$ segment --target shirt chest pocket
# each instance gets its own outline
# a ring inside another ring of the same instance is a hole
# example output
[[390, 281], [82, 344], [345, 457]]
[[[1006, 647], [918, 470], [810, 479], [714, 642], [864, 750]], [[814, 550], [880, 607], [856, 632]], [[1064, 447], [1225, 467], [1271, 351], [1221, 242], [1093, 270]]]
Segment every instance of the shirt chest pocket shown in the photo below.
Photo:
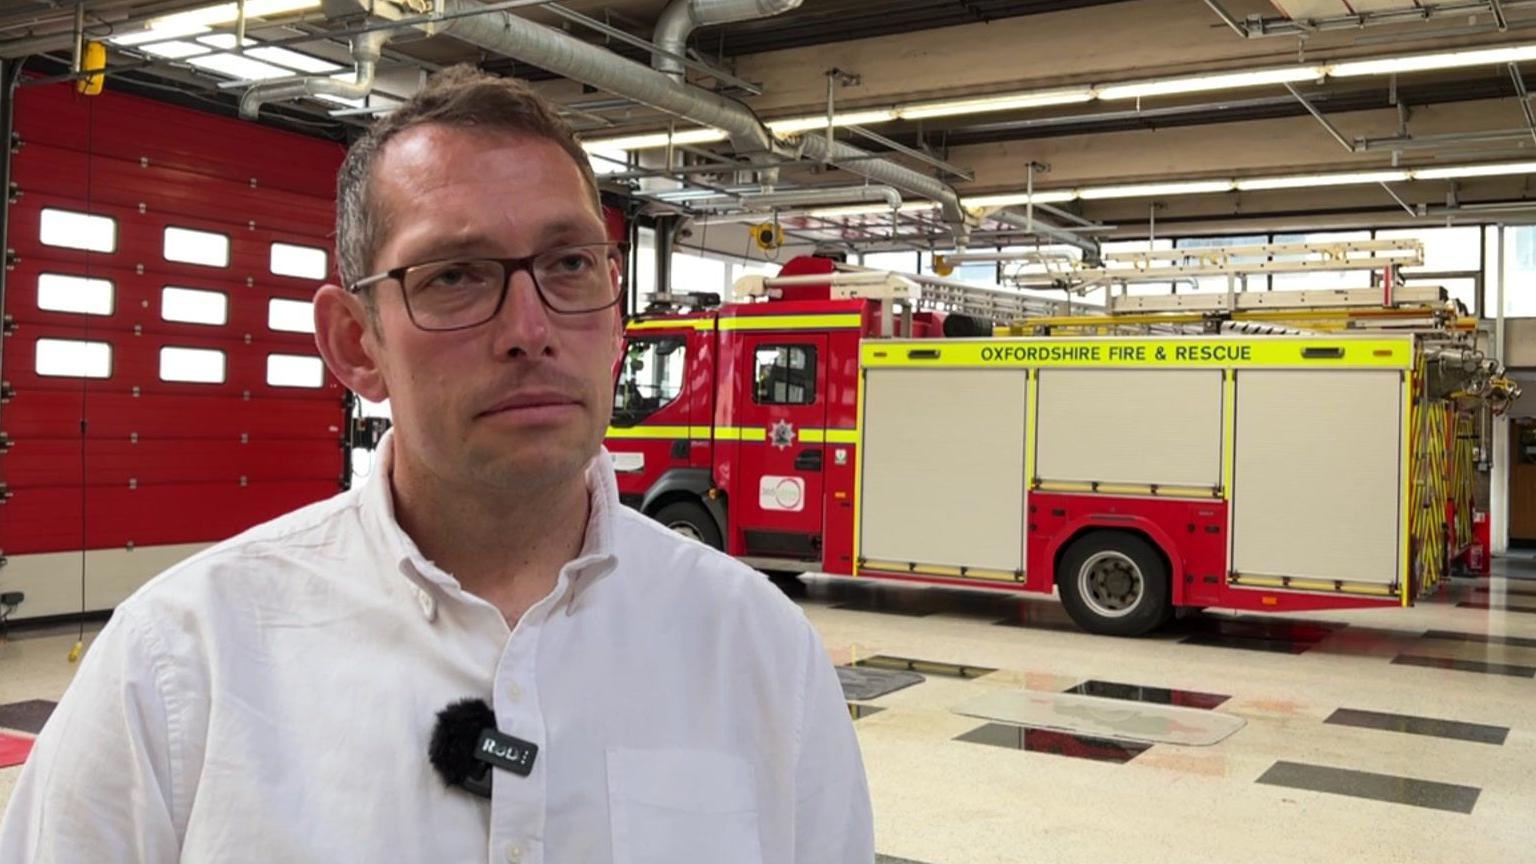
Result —
[[750, 761], [726, 754], [706, 751], [609, 749], [606, 756], [614, 864], [762, 864], [754, 765]]

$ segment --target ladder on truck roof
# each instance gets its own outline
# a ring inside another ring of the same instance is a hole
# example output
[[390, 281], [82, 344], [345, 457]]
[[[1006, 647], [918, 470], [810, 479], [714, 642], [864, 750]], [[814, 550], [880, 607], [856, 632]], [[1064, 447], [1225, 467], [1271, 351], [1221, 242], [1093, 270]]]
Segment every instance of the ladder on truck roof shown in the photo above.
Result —
[[[1103, 288], [1106, 303], [1101, 314], [1072, 316], [1034, 316], [1009, 322], [1012, 333], [1041, 333], [1056, 329], [1202, 326], [1209, 332], [1292, 333], [1369, 328], [1420, 330], [1475, 329], [1475, 321], [1466, 317], [1440, 286], [1403, 286], [1401, 268], [1423, 265], [1423, 243], [1412, 239], [1204, 247], [1105, 253], [1101, 266], [1079, 266], [1048, 274], [1018, 274], [1013, 284], [1083, 293]], [[1341, 271], [1379, 271], [1373, 288], [1282, 290], [1247, 290], [1248, 276]], [[1226, 292], [1177, 293], [1178, 282], [1224, 276]], [[1168, 294], [1130, 294], [1128, 285], [1160, 283], [1171, 287]], [[948, 261], [965, 261], [961, 255], [948, 257]]]
[[782, 277], [767, 277], [753, 273], [740, 277], [733, 286], [737, 297], [772, 297], [774, 288], [792, 285], [830, 284], [831, 299], [871, 299], [885, 304], [900, 303], [904, 314], [914, 311], [934, 311], [967, 315], [999, 327], [1026, 317], [1059, 315], [1072, 312], [1072, 303], [1035, 297], [1004, 288], [979, 285], [935, 276], [872, 269], [837, 263], [837, 273]]

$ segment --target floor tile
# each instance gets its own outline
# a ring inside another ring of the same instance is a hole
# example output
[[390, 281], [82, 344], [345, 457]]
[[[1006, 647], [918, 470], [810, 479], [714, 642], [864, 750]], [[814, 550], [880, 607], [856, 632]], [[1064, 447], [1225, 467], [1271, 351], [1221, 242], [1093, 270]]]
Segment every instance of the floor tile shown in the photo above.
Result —
[[997, 723], [989, 723], [954, 738], [954, 740], [1078, 758], [1119, 763], [1126, 763], [1148, 749], [1153, 745], [1081, 736], [1052, 730], [1036, 729]]
[[1513, 613], [1536, 614], [1536, 606], [1513, 605], [1504, 605], [1496, 606], [1484, 601], [1465, 601], [1455, 604], [1461, 608], [1478, 609]]
[[1392, 660], [1392, 664], [1430, 667], [1451, 670], [1529, 678], [1536, 677], [1536, 667], [1509, 664], [1489, 663], [1479, 661], [1463, 660], [1402, 654]]
[[1348, 769], [1283, 761], [1278, 761], [1259, 778], [1257, 783], [1375, 800], [1458, 813], [1472, 813], [1481, 791], [1472, 787]]
[[1497, 745], [1503, 745], [1510, 730], [1506, 727], [1392, 713], [1340, 708], [1326, 719], [1324, 723], [1398, 732]]
[[29, 700], [0, 705], [0, 728], [18, 730], [35, 734], [39, 733], [50, 716], [57, 703], [49, 700]]
[[1516, 647], [1536, 648], [1536, 638], [1515, 637], [1502, 635], [1441, 630], [1428, 630], [1422, 635], [1422, 639], [1471, 642], [1477, 643], [1506, 645]]
[[1095, 680], [1089, 680], [1063, 692], [1069, 693], [1184, 707], [1212, 709], [1229, 700], [1230, 696], [1225, 695]]
[[865, 705], [849, 702], [847, 705], [852, 719], [857, 720], [886, 710], [885, 708], [877, 706]]

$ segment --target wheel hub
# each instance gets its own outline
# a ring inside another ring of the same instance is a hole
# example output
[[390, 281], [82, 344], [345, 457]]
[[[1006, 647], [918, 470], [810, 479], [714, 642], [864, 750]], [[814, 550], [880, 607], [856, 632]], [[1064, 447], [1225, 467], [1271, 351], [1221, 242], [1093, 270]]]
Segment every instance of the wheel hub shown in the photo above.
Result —
[[1084, 562], [1078, 574], [1080, 595], [1095, 614], [1104, 617], [1123, 617], [1137, 607], [1145, 593], [1145, 582], [1140, 568], [1134, 560], [1120, 552], [1106, 551], [1097, 553]]

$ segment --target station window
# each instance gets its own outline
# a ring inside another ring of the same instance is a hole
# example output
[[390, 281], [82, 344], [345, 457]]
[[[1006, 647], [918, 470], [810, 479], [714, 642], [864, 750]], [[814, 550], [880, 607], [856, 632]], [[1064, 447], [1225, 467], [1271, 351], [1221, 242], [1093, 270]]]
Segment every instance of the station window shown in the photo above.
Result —
[[94, 341], [51, 339], [40, 339], [36, 341], [34, 369], [39, 376], [59, 377], [110, 378], [112, 369], [112, 347], [108, 342]]
[[809, 345], [763, 345], [756, 348], [754, 376], [755, 386], [754, 401], [760, 404], [777, 404], [800, 405], [814, 403], [816, 396], [816, 348]]
[[40, 310], [106, 316], [114, 313], [114, 284], [110, 280], [49, 273], [41, 273], [38, 278], [37, 306]]
[[666, 336], [631, 340], [627, 343], [615, 393], [615, 401], [612, 424], [619, 427], [633, 426], [676, 400], [682, 391], [686, 370], [686, 338], [681, 336]]
[[166, 227], [164, 234], [163, 254], [166, 260], [215, 267], [228, 267], [230, 262], [230, 239], [224, 234], [174, 227]]
[[270, 354], [267, 358], [266, 381], [270, 386], [287, 387], [320, 388], [324, 383], [324, 366], [320, 358], [306, 355]]
[[224, 383], [226, 374], [225, 352], [211, 349], [200, 349], [168, 346], [160, 349], [160, 378], [165, 381], [199, 383]]
[[43, 245], [105, 253], [115, 252], [117, 239], [115, 218], [53, 208], [42, 208], [39, 239]]
[[268, 323], [269, 329], [276, 331], [302, 333], [314, 333], [313, 302], [274, 298], [269, 300]]
[[273, 274], [307, 279], [322, 280], [326, 277], [327, 267], [327, 255], [324, 249], [281, 243], [273, 243], [270, 250], [269, 269]]
[[222, 292], [167, 286], [162, 292], [161, 317], [166, 321], [212, 325], [222, 325], [228, 322], [228, 297]]

